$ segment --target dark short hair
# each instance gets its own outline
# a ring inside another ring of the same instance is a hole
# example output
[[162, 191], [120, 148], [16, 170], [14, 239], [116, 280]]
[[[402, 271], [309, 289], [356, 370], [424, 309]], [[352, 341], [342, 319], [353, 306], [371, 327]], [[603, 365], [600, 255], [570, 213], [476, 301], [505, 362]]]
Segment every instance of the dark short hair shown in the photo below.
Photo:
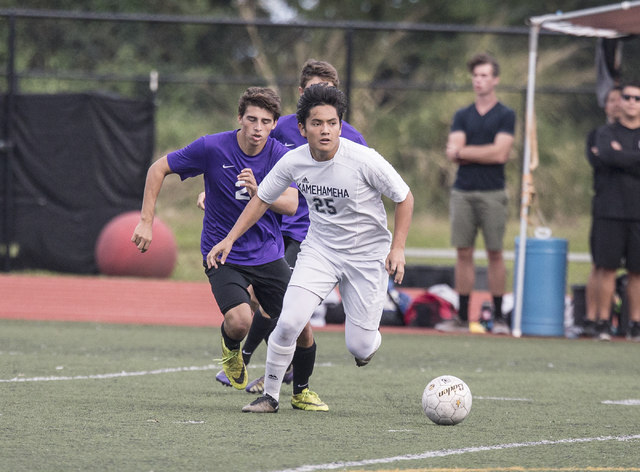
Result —
[[622, 91], [622, 87], [617, 85], [615, 86], [614, 86], [608, 91], [606, 95], [605, 100], [608, 100], [611, 94], [611, 93], [616, 92], [621, 93]]
[[620, 90], [624, 89], [626, 87], [631, 87], [640, 88], [640, 80], [636, 79], [631, 79], [627, 81], [626, 81], [621, 85]]
[[300, 123], [304, 126], [311, 113], [311, 109], [317, 106], [326, 105], [333, 106], [336, 110], [340, 122], [341, 122], [347, 106], [345, 94], [335, 87], [319, 84], [315, 84], [305, 89], [298, 102], [296, 115], [298, 123]]
[[239, 100], [238, 105], [238, 115], [243, 117], [248, 106], [255, 106], [266, 110], [272, 113], [274, 121], [278, 120], [281, 115], [281, 100], [278, 94], [270, 88], [260, 87], [249, 87], [244, 93]]
[[476, 66], [487, 64], [491, 64], [493, 71], [493, 76], [497, 78], [500, 74], [500, 66], [495, 58], [485, 53], [481, 53], [472, 57], [467, 63], [468, 71], [472, 73]]
[[310, 80], [317, 77], [327, 82], [332, 83], [335, 87], [339, 87], [339, 80], [337, 70], [332, 65], [327, 62], [314, 60], [315, 59], [309, 59], [304, 65], [300, 74], [300, 87], [304, 90]]

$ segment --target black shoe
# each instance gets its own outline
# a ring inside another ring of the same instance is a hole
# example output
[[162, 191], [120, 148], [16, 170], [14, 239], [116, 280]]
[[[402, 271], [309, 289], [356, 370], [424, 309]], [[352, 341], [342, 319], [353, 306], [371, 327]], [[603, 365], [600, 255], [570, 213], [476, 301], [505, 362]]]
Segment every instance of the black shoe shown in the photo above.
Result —
[[277, 413], [279, 408], [279, 402], [269, 395], [267, 394], [259, 397], [251, 403], [242, 408], [242, 412], [265, 413]]
[[357, 366], [360, 367], [366, 366], [371, 360], [374, 355], [376, 351], [374, 351], [374, 352], [364, 359], [360, 359], [356, 357], [355, 360]]
[[510, 335], [511, 331], [507, 322], [504, 318], [499, 317], [494, 320], [491, 330], [492, 334], [497, 334]]
[[632, 322], [630, 325], [626, 336], [628, 340], [637, 341], [635, 342], [640, 342], [640, 322]]
[[599, 320], [596, 325], [597, 339], [603, 341], [610, 341], [611, 339], [610, 324], [608, 320]]
[[596, 322], [591, 320], [585, 320], [584, 323], [582, 335], [586, 337], [590, 337], [592, 338], [597, 337]]

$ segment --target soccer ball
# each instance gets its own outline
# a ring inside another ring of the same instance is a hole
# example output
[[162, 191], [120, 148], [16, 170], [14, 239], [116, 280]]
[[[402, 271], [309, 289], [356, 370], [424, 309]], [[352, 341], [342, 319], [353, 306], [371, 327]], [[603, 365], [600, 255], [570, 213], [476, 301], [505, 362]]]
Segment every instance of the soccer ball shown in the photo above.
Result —
[[465, 382], [458, 378], [450, 375], [444, 375], [434, 379], [426, 386], [422, 398], [422, 403], [423, 409], [427, 417], [435, 423], [439, 425], [454, 425], [463, 421], [470, 411], [472, 404], [472, 396], [468, 386]]

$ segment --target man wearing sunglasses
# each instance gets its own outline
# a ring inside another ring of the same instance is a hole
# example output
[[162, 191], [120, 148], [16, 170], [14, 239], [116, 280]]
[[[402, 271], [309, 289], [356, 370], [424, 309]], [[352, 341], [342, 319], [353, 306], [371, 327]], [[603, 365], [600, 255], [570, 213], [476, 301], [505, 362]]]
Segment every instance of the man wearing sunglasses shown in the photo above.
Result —
[[[589, 337], [597, 339], [603, 338], [605, 340], [610, 339], [608, 319], [598, 318], [598, 293], [600, 282], [600, 272], [593, 263], [586, 286], [586, 310], [583, 331], [583, 335]], [[621, 86], [616, 86], [609, 91], [605, 101], [604, 110], [606, 117], [606, 124], [612, 124], [618, 121], [621, 111]], [[601, 168], [596, 156], [598, 152], [596, 145], [596, 134], [599, 127], [590, 131], [587, 137], [586, 150], [586, 156], [590, 164], [593, 168], [593, 183], [594, 193], [599, 187], [599, 183]], [[596, 194], [593, 201], [595, 202], [598, 197]]]
[[[591, 244], [594, 263], [600, 271], [600, 281], [598, 295], [600, 319], [610, 320], [611, 301], [615, 288], [617, 269], [623, 266], [627, 269], [628, 275], [627, 296], [628, 300], [630, 325], [627, 331], [627, 337], [635, 341], [640, 341], [640, 81], [633, 81], [625, 84], [622, 89], [621, 111], [619, 121], [599, 128], [596, 134], [597, 161], [602, 167], [602, 178], [598, 181], [593, 206], [594, 217]], [[604, 338], [608, 335], [609, 327], [605, 326]]]

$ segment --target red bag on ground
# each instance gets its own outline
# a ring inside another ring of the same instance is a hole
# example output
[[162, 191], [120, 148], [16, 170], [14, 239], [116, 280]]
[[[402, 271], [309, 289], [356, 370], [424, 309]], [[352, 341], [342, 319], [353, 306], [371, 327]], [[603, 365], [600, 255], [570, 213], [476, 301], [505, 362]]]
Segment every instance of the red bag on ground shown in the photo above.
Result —
[[443, 320], [450, 319], [456, 315], [456, 310], [450, 302], [432, 293], [425, 291], [414, 298], [410, 306], [404, 315], [404, 321], [406, 326], [432, 327], [437, 323]]

